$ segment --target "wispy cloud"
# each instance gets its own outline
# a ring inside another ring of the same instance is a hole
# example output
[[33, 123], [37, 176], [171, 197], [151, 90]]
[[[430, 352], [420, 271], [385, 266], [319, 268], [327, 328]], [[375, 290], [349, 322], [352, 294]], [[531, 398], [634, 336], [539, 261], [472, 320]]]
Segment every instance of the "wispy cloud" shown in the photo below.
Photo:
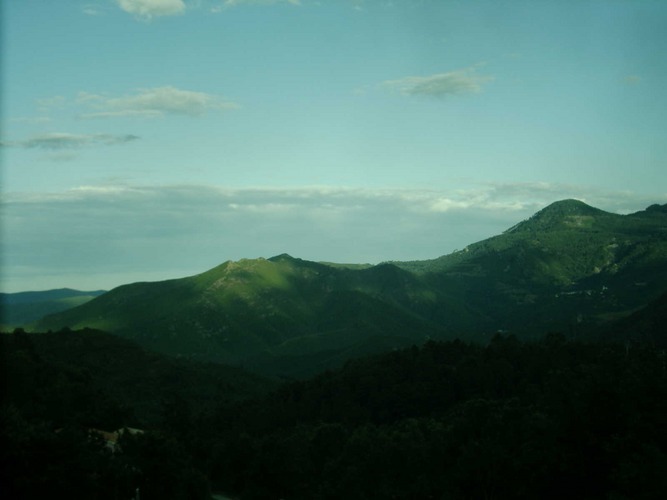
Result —
[[114, 145], [128, 143], [139, 139], [139, 136], [128, 134], [123, 135], [103, 134], [88, 134], [88, 135], [65, 133], [49, 133], [47, 134], [38, 135], [22, 141], [6, 142], [2, 145], [6, 147], [21, 147], [29, 149], [59, 150], [68, 149], [78, 149], [90, 146], [99, 145]]
[[209, 111], [239, 108], [238, 104], [226, 100], [219, 96], [206, 93], [180, 89], [169, 86], [151, 88], [139, 89], [136, 93], [119, 97], [81, 92], [77, 99], [78, 103], [95, 110], [81, 114], [81, 118], [139, 117], [150, 118], [161, 117], [167, 115], [176, 115], [199, 116]]
[[233, 6], [253, 4], [275, 4], [282, 3], [294, 5], [300, 5], [302, 1], [298, 0], [225, 0], [224, 5], [227, 6]]
[[92, 3], [81, 5], [81, 9], [84, 14], [91, 16], [99, 16], [107, 14], [106, 6], [101, 5]]
[[382, 85], [406, 95], [415, 96], [426, 96], [440, 98], [455, 95], [477, 93], [482, 90], [483, 85], [493, 80], [492, 76], [477, 74], [477, 66], [471, 67], [429, 76], [411, 76], [396, 80], [385, 81]]
[[79, 156], [72, 150], [56, 150], [51, 152], [47, 155], [42, 158], [46, 160], [52, 162], [64, 163], [76, 160]]
[[115, 0], [122, 10], [143, 19], [150, 19], [154, 17], [177, 15], [185, 12], [186, 6], [183, 0]]
[[46, 113], [53, 109], [62, 108], [66, 106], [67, 102], [65, 97], [60, 95], [47, 98], [37, 100], [37, 106], [40, 112]]
[[[289, 207], [299, 214], [306, 214], [312, 209], [342, 213], [377, 209], [381, 211], [392, 206], [396, 210], [418, 214], [439, 213], [473, 210], [501, 211], [512, 215], [523, 211], [532, 213], [555, 201], [571, 198], [575, 198], [607, 211], [620, 213], [644, 208], [651, 204], [665, 202], [646, 195], [637, 195], [631, 192], [606, 191], [588, 186], [536, 182], [526, 183], [499, 183], [477, 184], [467, 188], [452, 190], [394, 188], [364, 188], [317, 186], [275, 188], [265, 187], [232, 188], [200, 185], [136, 186], [123, 184], [82, 186], [58, 193], [7, 193], [9, 201], [18, 203], [64, 201], [82, 201], [103, 196], [138, 200], [143, 199], [172, 210], [172, 206], [181, 204], [183, 208], [209, 204], [217, 214], [221, 207], [236, 213], [245, 210], [254, 212], [263, 211], [270, 213], [275, 206]], [[79, 136], [68, 134], [55, 134], [49, 139], [84, 144], [96, 141], [113, 144], [135, 140], [137, 136], [109, 136], [105, 135]], [[31, 140], [40, 147], [49, 141], [37, 139]], [[45, 149], [62, 149], [49, 146]]]
[[53, 120], [49, 117], [45, 116], [37, 116], [33, 117], [22, 117], [10, 118], [10, 122], [22, 123], [39, 124], [51, 122]]

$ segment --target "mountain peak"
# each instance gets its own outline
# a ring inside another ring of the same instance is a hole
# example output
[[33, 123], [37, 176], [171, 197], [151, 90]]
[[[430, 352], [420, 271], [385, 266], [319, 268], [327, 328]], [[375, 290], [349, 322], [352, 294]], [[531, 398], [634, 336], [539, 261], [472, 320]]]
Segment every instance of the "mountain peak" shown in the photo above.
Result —
[[587, 204], [582, 201], [575, 199], [567, 199], [563, 200], [557, 201], [538, 211], [536, 215], [543, 214], [573, 215], [591, 215], [598, 214], [602, 211]]
[[273, 262], [288, 261], [294, 261], [299, 260], [301, 259], [297, 259], [286, 253], [283, 253], [272, 257], [266, 260]]
[[511, 228], [505, 232], [510, 232], [532, 230], [546, 230], [565, 225], [569, 227], [587, 227], [591, 225], [595, 217], [608, 213], [593, 207], [579, 200], [573, 199], [567, 199], [554, 202], [536, 213], [528, 219]]

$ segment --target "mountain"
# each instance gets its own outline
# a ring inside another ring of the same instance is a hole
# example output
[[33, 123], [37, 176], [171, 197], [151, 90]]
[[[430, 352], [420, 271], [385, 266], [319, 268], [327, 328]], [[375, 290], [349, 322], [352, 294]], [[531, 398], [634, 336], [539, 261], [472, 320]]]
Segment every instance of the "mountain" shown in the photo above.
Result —
[[522, 276], [531, 281], [564, 285], [601, 272], [615, 272], [630, 259], [634, 259], [645, 250], [646, 244], [658, 244], [659, 260], [663, 257], [664, 244], [667, 239], [667, 212], [653, 208], [625, 216], [602, 211], [577, 200], [565, 200], [552, 204], [507, 230], [502, 234], [471, 245], [460, 251], [431, 260], [395, 263], [404, 269], [419, 272], [446, 271], [461, 272], [482, 266], [486, 272], [497, 272], [496, 265], [505, 266], [500, 270], [518, 278]]
[[486, 340], [499, 331], [509, 331], [523, 337], [540, 336], [549, 331], [560, 331], [576, 337], [595, 327], [638, 310], [667, 290], [667, 204], [628, 215], [611, 214], [572, 199], [552, 204], [502, 234], [468, 246], [464, 250], [429, 261], [383, 263], [376, 266], [337, 266], [300, 260], [284, 254], [270, 259], [230, 261], [196, 276], [155, 283], [137, 283], [119, 287], [79, 307], [44, 318], [34, 326], [37, 330], [92, 327], [133, 339], [154, 350], [201, 359], [232, 363], [274, 374], [301, 376], [342, 364], [348, 358], [424, 342], [427, 338], [440, 339], [459, 337]]
[[104, 293], [104, 290], [92, 291], [82, 291], [65, 288], [46, 291], [34, 291], [14, 293], [0, 293], [0, 324], [6, 327], [21, 326], [38, 320], [46, 315], [56, 313], [82, 304]]
[[[429, 319], [419, 309], [431, 309], [434, 303], [445, 300], [438, 291], [425, 286], [420, 278], [393, 265], [382, 265], [364, 269], [352, 269], [316, 263], [281, 255], [270, 259], [230, 261], [201, 274], [187, 278], [154, 283], [137, 283], [119, 287], [77, 308], [44, 318], [34, 327], [39, 330], [88, 327], [112, 332], [137, 341], [147, 347], [162, 352], [253, 367], [267, 363], [280, 373], [289, 373], [307, 358], [314, 371], [328, 367], [328, 361], [338, 365], [340, 360], [353, 356], [447, 336], [446, 327]], [[456, 316], [465, 316], [465, 311], [457, 311]]]
[[573, 333], [625, 315], [645, 305], [667, 289], [667, 205], [655, 205], [643, 211], [627, 215], [612, 214], [589, 206], [577, 200], [566, 200], [552, 204], [499, 235], [471, 245], [461, 251], [429, 261], [394, 263], [399, 267], [458, 290], [468, 306], [476, 308], [489, 326], [525, 335], [531, 332], [540, 334], [549, 329]]

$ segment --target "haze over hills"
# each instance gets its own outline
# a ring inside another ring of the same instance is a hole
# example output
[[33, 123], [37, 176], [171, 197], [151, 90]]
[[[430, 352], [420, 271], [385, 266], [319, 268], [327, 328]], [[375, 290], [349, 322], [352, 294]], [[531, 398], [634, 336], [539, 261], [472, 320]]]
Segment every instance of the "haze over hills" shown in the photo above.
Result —
[[242, 365], [272, 373], [301, 374], [336, 366], [351, 357], [422, 342], [428, 339], [466, 338], [483, 340], [502, 330], [526, 337], [540, 336], [551, 330], [576, 335], [641, 308], [667, 290], [667, 204], [628, 215], [611, 214], [571, 199], [552, 204], [502, 234], [471, 245], [461, 251], [429, 261], [394, 262], [371, 266], [340, 266], [311, 262], [283, 255], [267, 259], [230, 261], [196, 276], [154, 283], [138, 283], [122, 286], [76, 308], [44, 318], [33, 326], [35, 330], [90, 327], [116, 333], [161, 352]]
[[0, 324], [6, 327], [21, 325], [39, 320], [46, 315], [62, 311], [82, 304], [104, 293], [104, 290], [88, 291], [82, 291], [65, 288], [52, 290], [11, 293], [0, 293]]

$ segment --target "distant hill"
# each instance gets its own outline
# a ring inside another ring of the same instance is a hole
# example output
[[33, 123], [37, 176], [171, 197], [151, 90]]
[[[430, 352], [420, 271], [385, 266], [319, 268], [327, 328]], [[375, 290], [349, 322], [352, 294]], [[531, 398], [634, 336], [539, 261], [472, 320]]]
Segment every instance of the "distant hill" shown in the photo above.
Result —
[[667, 206], [654, 205], [647, 210], [628, 215], [611, 214], [571, 199], [552, 204], [502, 234], [471, 245], [459, 252], [426, 261], [384, 263], [376, 266], [337, 266], [300, 260], [284, 254], [273, 258], [228, 262], [196, 276], [154, 283], [137, 283], [119, 287], [79, 307], [46, 317], [34, 325], [38, 330], [89, 327], [113, 332], [165, 353], [243, 365], [260, 371], [298, 377], [336, 366], [353, 357], [422, 343], [427, 339], [465, 338], [486, 341], [499, 331], [508, 331], [523, 337], [540, 336], [549, 331], [559, 331], [575, 337], [639, 309], [667, 291]]
[[0, 293], [0, 325], [8, 327], [22, 326], [38, 320], [47, 315], [62, 311], [83, 304], [106, 292], [104, 290], [90, 291], [82, 291], [66, 288], [44, 291], [33, 291], [14, 293]]

